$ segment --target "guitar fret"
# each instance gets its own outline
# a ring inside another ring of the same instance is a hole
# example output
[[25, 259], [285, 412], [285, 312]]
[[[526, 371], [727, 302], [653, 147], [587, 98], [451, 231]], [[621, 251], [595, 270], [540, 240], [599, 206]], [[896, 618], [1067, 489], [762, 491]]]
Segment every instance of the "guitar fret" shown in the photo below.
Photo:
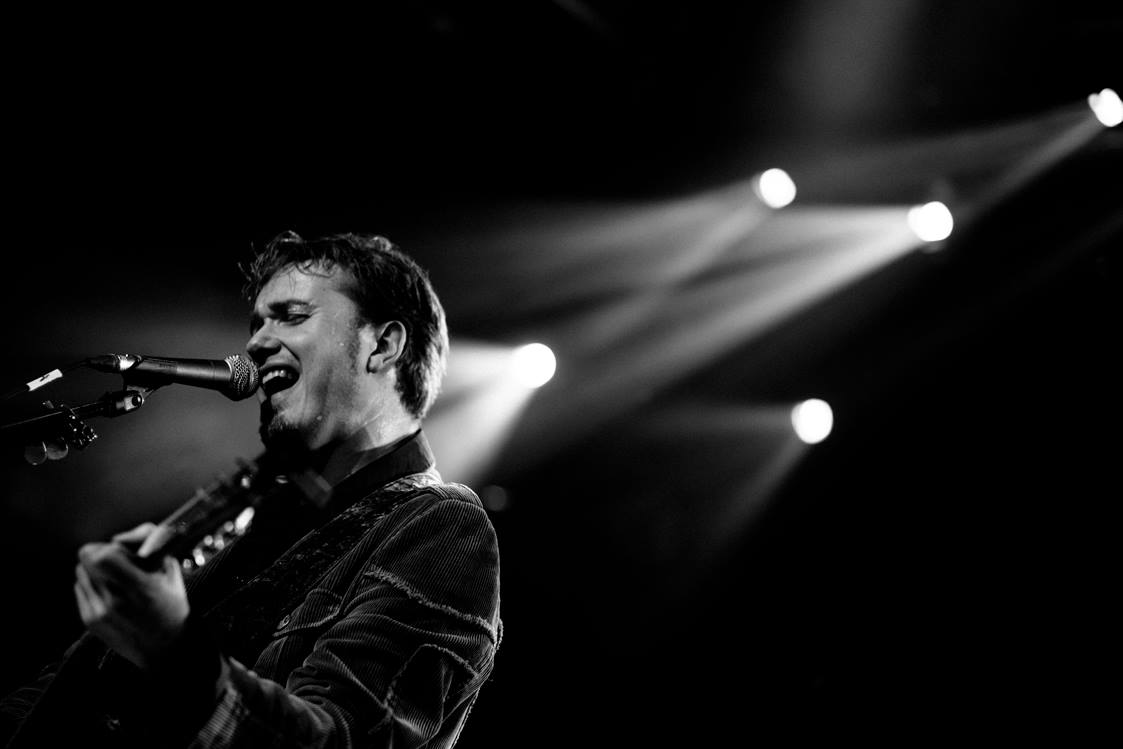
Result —
[[245, 507], [235, 520], [227, 521], [218, 529], [204, 537], [202, 541], [193, 548], [189, 554], [179, 561], [185, 572], [196, 569], [204, 565], [220, 551], [243, 535], [250, 527], [254, 514], [254, 507]]

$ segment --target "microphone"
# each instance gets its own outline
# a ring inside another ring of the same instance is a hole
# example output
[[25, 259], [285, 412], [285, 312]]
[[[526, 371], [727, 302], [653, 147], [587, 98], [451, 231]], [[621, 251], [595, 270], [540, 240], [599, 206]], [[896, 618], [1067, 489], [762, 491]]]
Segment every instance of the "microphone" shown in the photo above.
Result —
[[257, 389], [260, 383], [259, 371], [251, 360], [241, 355], [232, 355], [220, 360], [162, 358], [124, 354], [108, 354], [89, 358], [84, 363], [95, 370], [123, 374], [127, 382], [140, 385], [159, 386], [167, 384], [182, 384], [217, 390], [233, 400], [240, 400], [251, 396]]

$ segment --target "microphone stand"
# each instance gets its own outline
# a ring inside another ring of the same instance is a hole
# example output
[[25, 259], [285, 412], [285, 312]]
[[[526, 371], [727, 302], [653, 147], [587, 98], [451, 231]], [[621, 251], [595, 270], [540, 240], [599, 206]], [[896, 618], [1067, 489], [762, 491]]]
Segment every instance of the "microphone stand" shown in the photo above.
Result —
[[44, 402], [47, 412], [42, 415], [6, 424], [0, 425], [0, 437], [5, 445], [18, 444], [23, 445], [25, 461], [37, 466], [48, 459], [60, 459], [66, 456], [71, 446], [82, 450], [97, 438], [97, 434], [82, 420], [95, 416], [114, 418], [139, 409], [156, 388], [128, 384], [124, 390], [105, 393], [95, 401], [74, 407], [62, 405], [56, 406], [49, 401]]

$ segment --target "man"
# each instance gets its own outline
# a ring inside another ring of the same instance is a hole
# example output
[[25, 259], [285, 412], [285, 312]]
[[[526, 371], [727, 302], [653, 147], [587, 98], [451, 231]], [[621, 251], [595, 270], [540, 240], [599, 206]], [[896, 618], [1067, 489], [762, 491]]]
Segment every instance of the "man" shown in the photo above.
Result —
[[[440, 387], [448, 344], [444, 312], [423, 270], [381, 236], [339, 235], [308, 242], [289, 231], [273, 239], [246, 269], [248, 297], [254, 302], [247, 351], [261, 372], [261, 437], [271, 461], [287, 471], [261, 502], [247, 532], [185, 578], [177, 559], [155, 564], [135, 553], [154, 532], [151, 523], [80, 550], [74, 593], [88, 635], [73, 646], [60, 666], [5, 701], [4, 714], [16, 732], [10, 746], [375, 747], [452, 747], [483, 684], [490, 675], [500, 640], [498, 554], [494, 531], [477, 497], [465, 487], [441, 481], [420, 426]], [[286, 478], [309, 475], [331, 489], [326, 498], [300, 491], [307, 483]]]

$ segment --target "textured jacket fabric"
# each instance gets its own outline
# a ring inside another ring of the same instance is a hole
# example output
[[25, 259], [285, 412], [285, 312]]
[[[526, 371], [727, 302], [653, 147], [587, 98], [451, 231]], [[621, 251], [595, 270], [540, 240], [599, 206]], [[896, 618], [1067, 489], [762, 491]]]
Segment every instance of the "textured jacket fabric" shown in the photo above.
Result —
[[37, 689], [23, 692], [15, 702], [36, 705], [11, 746], [372, 747], [452, 747], [492, 668], [501, 637], [498, 548], [494, 530], [478, 498], [468, 487], [441, 481], [423, 435], [418, 434], [337, 486], [328, 508], [314, 511], [284, 496], [265, 504], [248, 533], [198, 570], [187, 580], [192, 611], [185, 640], [158, 674], [144, 675], [89, 636], [78, 642], [60, 670], [48, 672]]

